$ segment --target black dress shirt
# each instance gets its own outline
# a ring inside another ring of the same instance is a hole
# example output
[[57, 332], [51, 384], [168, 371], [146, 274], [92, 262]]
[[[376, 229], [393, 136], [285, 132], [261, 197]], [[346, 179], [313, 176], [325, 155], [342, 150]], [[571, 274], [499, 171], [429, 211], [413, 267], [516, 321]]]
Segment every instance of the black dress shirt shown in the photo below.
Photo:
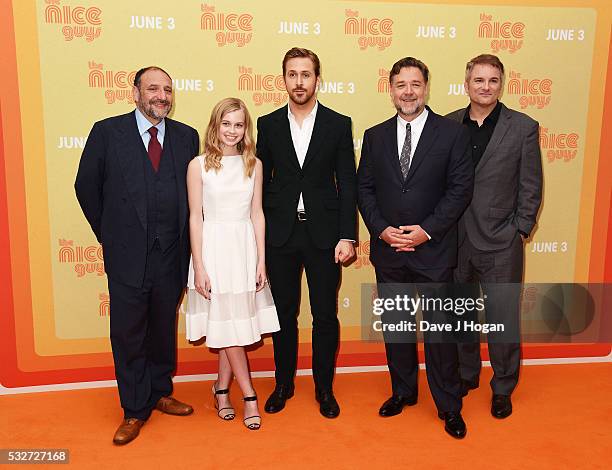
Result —
[[470, 135], [470, 147], [469, 147], [474, 165], [476, 166], [484, 153], [493, 133], [501, 111], [501, 103], [498, 101], [497, 105], [489, 115], [484, 119], [483, 123], [480, 127], [477, 121], [470, 119], [470, 105], [467, 109], [464, 118], [463, 123], [468, 127]]

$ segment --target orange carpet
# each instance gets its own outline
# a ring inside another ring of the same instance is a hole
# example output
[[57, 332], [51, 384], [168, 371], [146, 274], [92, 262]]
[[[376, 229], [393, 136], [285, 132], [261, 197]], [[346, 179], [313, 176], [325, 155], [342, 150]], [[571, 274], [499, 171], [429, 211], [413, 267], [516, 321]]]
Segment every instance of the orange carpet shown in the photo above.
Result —
[[[110, 441], [121, 417], [116, 390], [112, 388], [0, 396], [0, 448], [70, 448], [71, 468], [133, 469], [286, 468], [462, 468], [513, 469], [612, 468], [612, 363], [523, 367], [520, 384], [513, 397], [514, 414], [505, 420], [496, 420], [489, 415], [491, 368], [483, 369], [481, 388], [470, 393], [464, 403], [463, 415], [468, 426], [468, 436], [460, 442], [444, 434], [442, 421], [438, 420], [427, 387], [425, 373], [420, 371], [420, 402], [394, 418], [378, 418], [377, 409], [390, 393], [387, 373], [338, 374], [334, 388], [343, 412], [337, 420], [329, 420], [320, 416], [313, 395], [312, 376], [297, 377], [295, 397], [288, 401], [286, 409], [278, 415], [264, 415], [262, 429], [253, 433], [242, 426], [238, 386], [233, 385], [232, 398], [239, 411], [236, 421], [224, 422], [216, 417], [210, 394], [210, 382], [178, 383], [175, 389], [176, 398], [192, 403], [197, 411], [190, 417], [173, 417], [154, 412], [136, 440], [124, 447], [114, 447]], [[262, 403], [273, 387], [273, 379], [254, 379]]]

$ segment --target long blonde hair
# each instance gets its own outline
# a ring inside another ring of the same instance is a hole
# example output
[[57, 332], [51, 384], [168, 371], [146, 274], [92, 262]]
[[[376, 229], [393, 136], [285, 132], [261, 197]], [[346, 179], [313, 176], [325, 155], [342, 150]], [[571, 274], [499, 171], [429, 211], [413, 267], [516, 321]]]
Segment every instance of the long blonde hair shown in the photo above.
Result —
[[249, 113], [243, 101], [237, 98], [225, 98], [216, 104], [212, 111], [209, 123], [206, 132], [206, 136], [204, 146], [205, 170], [208, 171], [214, 169], [217, 173], [222, 166], [221, 162], [223, 155], [223, 151], [219, 139], [218, 134], [221, 122], [226, 114], [240, 110], [244, 111], [245, 121], [245, 131], [243, 139], [237, 145], [237, 149], [241, 153], [244, 164], [245, 176], [250, 177], [253, 173], [256, 162], [255, 145], [252, 133], [252, 121]]

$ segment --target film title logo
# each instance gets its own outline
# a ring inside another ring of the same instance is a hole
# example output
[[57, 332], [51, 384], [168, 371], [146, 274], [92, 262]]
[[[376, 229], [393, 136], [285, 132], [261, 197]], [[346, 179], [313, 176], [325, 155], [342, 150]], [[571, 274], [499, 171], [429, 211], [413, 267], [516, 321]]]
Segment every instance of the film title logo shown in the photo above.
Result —
[[60, 4], [60, 0], [45, 0], [47, 5], [44, 12], [45, 16], [45, 23], [50, 24], [58, 24], [63, 25], [61, 31], [66, 41], [71, 41], [75, 38], [85, 38], [86, 42], [91, 42], [100, 36], [102, 30], [101, 9], [94, 6], [89, 7]]
[[356, 258], [355, 262], [350, 265], [356, 269], [360, 269], [363, 267], [368, 267], [372, 265], [369, 258], [370, 254], [370, 242], [371, 241], [367, 240], [363, 242], [358, 242], [355, 247], [356, 253]]
[[201, 4], [200, 29], [206, 31], [217, 31], [215, 37], [218, 47], [234, 44], [238, 47], [242, 47], [248, 44], [252, 40], [253, 20], [253, 15], [246, 13], [232, 13], [216, 12], [214, 6], [205, 4]]
[[74, 270], [78, 278], [83, 277], [88, 274], [95, 274], [99, 277], [104, 275], [103, 253], [101, 245], [75, 246], [73, 240], [59, 239], [58, 259], [59, 263], [65, 263], [74, 265]]
[[568, 162], [574, 159], [577, 155], [579, 142], [579, 135], [576, 133], [557, 133], [549, 132], [548, 128], [540, 127], [540, 135], [539, 140], [540, 146], [549, 163], [560, 161]]
[[377, 91], [379, 93], [388, 94], [390, 90], [389, 77], [389, 71], [383, 68], [379, 68], [378, 71]]
[[357, 41], [360, 50], [365, 50], [372, 47], [382, 51], [391, 46], [393, 31], [393, 20], [389, 18], [373, 18], [359, 17], [359, 12], [355, 10], [347, 9], [345, 11], [346, 20], [345, 18], [344, 31], [346, 36], [358, 36]]
[[99, 293], [98, 297], [99, 301], [98, 314], [99, 317], [109, 317], [110, 315], [110, 297], [108, 293]]
[[86, 143], [87, 137], [81, 136], [59, 136], [59, 142], [57, 148], [60, 149], [83, 149]]
[[549, 105], [551, 100], [552, 87], [553, 83], [551, 79], [547, 78], [543, 79], [533, 79], [523, 78], [520, 73], [514, 71], [510, 71], [507, 86], [507, 91], [509, 95], [518, 95], [521, 109], [529, 107], [537, 107], [537, 109], [541, 109]]
[[441, 25], [419, 25], [417, 29], [416, 38], [431, 39], [455, 39], [457, 36], [457, 31], [455, 26], [448, 27]]
[[100, 88], [105, 89], [104, 95], [108, 104], [112, 104], [118, 101], [125, 101], [129, 103], [133, 103], [132, 86], [136, 71], [121, 71], [104, 70], [104, 65], [90, 60], [88, 64], [89, 70], [88, 80], [90, 88]]
[[508, 50], [511, 54], [522, 48], [525, 31], [525, 24], [521, 22], [501, 21], [494, 21], [493, 16], [485, 13], [480, 13], [480, 23], [478, 27], [478, 38], [484, 38], [491, 39], [490, 45], [492, 52], [497, 53], [503, 50]]
[[257, 106], [267, 103], [271, 103], [275, 105], [279, 105], [283, 103], [287, 100], [287, 94], [283, 76], [282, 74], [264, 74], [254, 73], [252, 67], [238, 66], [238, 90], [252, 92], [253, 103]]
[[[112, 104], [119, 101], [125, 101], [128, 103], [133, 103], [132, 88], [136, 71], [129, 72], [121, 70], [116, 72], [111, 70], [104, 70], [104, 65], [93, 61], [89, 61], [88, 66], [89, 70], [88, 81], [90, 88], [101, 88], [105, 89], [105, 98], [108, 104]], [[214, 81], [190, 78], [172, 78], [173, 90], [181, 92], [201, 92], [204, 90], [210, 92], [214, 90]]]

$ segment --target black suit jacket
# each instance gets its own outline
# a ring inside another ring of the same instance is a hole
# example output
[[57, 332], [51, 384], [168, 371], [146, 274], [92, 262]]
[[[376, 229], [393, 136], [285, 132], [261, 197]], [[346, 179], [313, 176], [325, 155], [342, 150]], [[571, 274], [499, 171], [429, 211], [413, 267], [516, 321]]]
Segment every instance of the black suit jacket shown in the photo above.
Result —
[[[517, 235], [517, 230], [529, 236], [535, 225], [541, 202], [543, 182], [538, 122], [523, 113], [509, 109], [502, 103], [500, 114], [492, 136], [481, 159], [475, 169], [474, 198], [459, 222], [459, 246], [467, 236], [475, 247], [483, 251], [495, 251], [509, 247]], [[450, 113], [447, 117], [456, 121], [462, 123], [467, 109], [463, 108]]]
[[[419, 269], [448, 268], [456, 266], [457, 250], [457, 221], [469, 203], [472, 196], [474, 173], [472, 161], [466, 153], [469, 137], [467, 130], [461, 125], [434, 113], [428, 108], [429, 114], [416, 148], [406, 181], [402, 176], [398, 156], [396, 116], [367, 130], [364, 136], [358, 175], [359, 209], [371, 235], [370, 258], [374, 265], [384, 267], [398, 267], [405, 266]], [[433, 238], [416, 248], [415, 252], [397, 252], [379, 237], [386, 226], [419, 225]]]
[[[97, 239], [103, 246], [105, 270], [109, 278], [134, 287], [142, 286], [144, 278], [147, 254], [147, 211], [145, 177], [143, 159], [148, 157], [137, 127], [135, 112], [109, 118], [95, 123], [89, 135], [82, 154], [75, 183], [77, 199]], [[186, 173], [189, 162], [199, 151], [199, 137], [196, 130], [182, 123], [165, 118], [164, 158], [172, 158], [176, 175], [179, 218], [179, 241], [180, 265], [182, 280], [186, 283], [190, 252], [188, 226], [188, 207], [186, 191]]]
[[356, 171], [350, 118], [337, 113], [319, 103], [309, 147], [302, 167], [300, 167], [291, 136], [287, 105], [258, 119], [257, 154], [263, 164], [263, 202], [266, 219], [266, 243], [278, 247], [284, 245], [291, 235], [296, 219], [296, 213], [300, 192], [303, 196], [308, 230], [314, 244], [321, 249], [334, 247], [340, 239], [356, 239]]

